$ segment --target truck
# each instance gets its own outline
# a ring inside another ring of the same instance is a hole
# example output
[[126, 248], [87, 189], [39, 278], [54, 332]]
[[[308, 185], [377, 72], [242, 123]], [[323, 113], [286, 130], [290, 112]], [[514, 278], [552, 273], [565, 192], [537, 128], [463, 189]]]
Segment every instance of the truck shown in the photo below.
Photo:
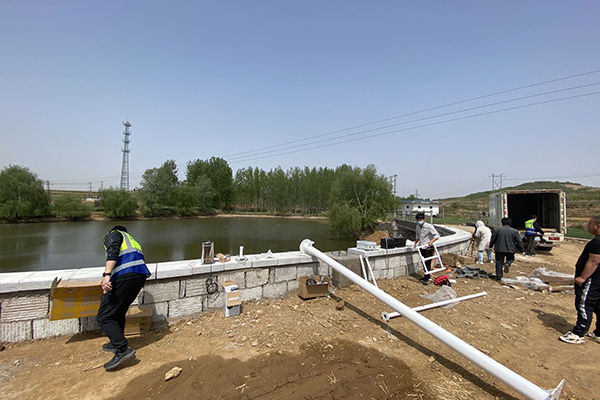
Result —
[[567, 232], [566, 219], [566, 197], [563, 190], [545, 189], [537, 190], [514, 190], [491, 193], [489, 197], [489, 211], [488, 226], [495, 228], [501, 226], [501, 219], [507, 217], [512, 219], [512, 227], [520, 231], [526, 245], [527, 245], [524, 234], [525, 230], [525, 222], [530, 219], [531, 214], [537, 215], [537, 221], [544, 232], [544, 236], [536, 240], [536, 248], [542, 250], [550, 250], [564, 240], [564, 236]]

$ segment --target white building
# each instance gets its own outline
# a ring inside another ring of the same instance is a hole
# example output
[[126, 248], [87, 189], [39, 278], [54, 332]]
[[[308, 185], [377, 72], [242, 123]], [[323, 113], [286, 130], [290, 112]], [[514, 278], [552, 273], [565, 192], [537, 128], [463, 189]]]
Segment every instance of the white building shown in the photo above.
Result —
[[417, 200], [407, 201], [409, 200], [401, 202], [401, 214], [406, 215], [414, 215], [418, 213], [423, 213], [428, 216], [440, 217], [440, 204], [443, 208], [443, 203], [438, 201], [422, 200]]

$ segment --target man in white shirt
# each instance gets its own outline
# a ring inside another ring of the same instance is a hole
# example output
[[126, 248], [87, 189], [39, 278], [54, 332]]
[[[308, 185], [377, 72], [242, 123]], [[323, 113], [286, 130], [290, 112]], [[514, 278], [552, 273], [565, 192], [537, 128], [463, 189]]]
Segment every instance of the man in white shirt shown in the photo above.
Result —
[[[421, 249], [421, 253], [424, 258], [432, 257], [434, 250], [431, 246], [439, 239], [440, 235], [432, 224], [426, 223], [424, 213], [418, 213], [416, 216], [417, 227], [416, 225], [416, 239], [414, 247], [421, 246], [430, 246]], [[423, 284], [428, 285], [430, 278], [430, 274], [425, 273], [423, 278], [420, 279]], [[431, 260], [425, 262], [427, 271], [431, 271]]]

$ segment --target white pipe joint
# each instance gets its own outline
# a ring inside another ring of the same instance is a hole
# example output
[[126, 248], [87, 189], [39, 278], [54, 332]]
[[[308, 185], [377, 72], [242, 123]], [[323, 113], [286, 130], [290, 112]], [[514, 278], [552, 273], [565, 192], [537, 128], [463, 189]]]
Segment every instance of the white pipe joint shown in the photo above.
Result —
[[528, 399], [533, 400], [559, 400], [565, 380], [563, 379], [556, 388], [547, 391], [534, 384], [457, 337], [436, 324], [377, 287], [370, 283], [339, 263], [312, 246], [314, 242], [306, 238], [300, 245], [300, 251], [305, 254], [313, 256], [324, 262], [341, 274], [392, 308], [418, 326], [466, 358]]

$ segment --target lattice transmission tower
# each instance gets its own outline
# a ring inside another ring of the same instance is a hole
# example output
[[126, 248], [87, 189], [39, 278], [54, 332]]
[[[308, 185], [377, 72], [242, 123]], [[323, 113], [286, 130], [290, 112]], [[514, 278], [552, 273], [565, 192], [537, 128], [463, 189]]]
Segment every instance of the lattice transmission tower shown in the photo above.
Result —
[[125, 126], [123, 142], [124, 143], [123, 152], [122, 170], [121, 177], [120, 188], [124, 190], [129, 191], [129, 155], [130, 151], [129, 146], [131, 133], [129, 129], [132, 125], [129, 121], [124, 121], [121, 123]]

